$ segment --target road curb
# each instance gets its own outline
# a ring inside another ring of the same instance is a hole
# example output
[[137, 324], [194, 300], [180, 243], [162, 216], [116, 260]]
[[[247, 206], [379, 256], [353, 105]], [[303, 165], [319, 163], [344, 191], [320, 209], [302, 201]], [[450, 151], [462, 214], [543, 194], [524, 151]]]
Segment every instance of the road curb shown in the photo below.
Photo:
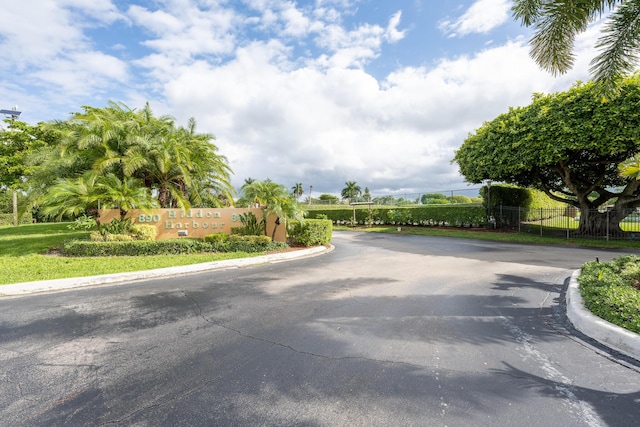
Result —
[[576, 329], [606, 346], [611, 348], [636, 360], [640, 360], [640, 335], [636, 334], [609, 322], [593, 314], [584, 307], [584, 302], [579, 289], [579, 285], [577, 279], [581, 270], [576, 270], [571, 276], [566, 296], [567, 304], [567, 316]]
[[235, 259], [149, 270], [65, 279], [59, 279], [27, 282], [14, 284], [0, 285], [0, 297], [17, 296], [39, 293], [74, 289], [99, 285], [113, 285], [127, 282], [169, 277], [232, 268], [240, 268], [263, 264], [279, 262], [313, 256], [329, 252], [334, 249], [333, 245], [320, 246], [286, 252], [270, 254], [256, 257]]

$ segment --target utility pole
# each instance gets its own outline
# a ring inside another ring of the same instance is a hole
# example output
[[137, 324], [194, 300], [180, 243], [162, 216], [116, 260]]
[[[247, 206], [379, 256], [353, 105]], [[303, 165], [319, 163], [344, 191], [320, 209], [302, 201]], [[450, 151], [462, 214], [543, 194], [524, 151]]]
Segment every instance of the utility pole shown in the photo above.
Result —
[[[17, 191], [14, 189], [12, 189], [13, 216], [13, 224], [16, 228], [18, 225], [18, 214]], [[17, 106], [15, 106], [10, 110], [0, 110], [0, 114], [3, 114], [10, 117], [13, 122], [20, 116], [21, 112], [17, 110]]]

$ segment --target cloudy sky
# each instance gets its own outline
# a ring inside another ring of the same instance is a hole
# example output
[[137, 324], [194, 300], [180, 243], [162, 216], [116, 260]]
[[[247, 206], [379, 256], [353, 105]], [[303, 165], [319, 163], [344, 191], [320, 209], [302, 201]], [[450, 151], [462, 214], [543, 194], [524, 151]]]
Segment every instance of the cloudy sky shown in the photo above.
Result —
[[512, 20], [509, 0], [120, 0], [23, 0], [3, 2], [0, 18], [0, 109], [17, 105], [27, 123], [66, 118], [86, 105], [102, 108], [110, 99], [138, 109], [148, 101], [156, 115], [172, 115], [180, 125], [195, 117], [199, 131], [215, 134], [219, 152], [227, 157], [234, 174], [232, 182], [238, 188], [246, 178], [270, 179], [290, 187], [300, 181], [307, 195], [311, 184], [315, 198], [322, 193], [339, 194], [346, 181], [355, 181], [363, 188], [368, 187], [373, 196], [391, 194], [410, 197], [426, 192], [451, 192], [475, 196], [477, 186], [468, 185], [450, 160], [469, 132], [513, 106], [529, 104], [532, 93], [566, 90], [577, 80], [587, 80], [598, 23], [576, 41], [577, 62], [572, 72], [556, 78], [540, 70], [527, 55], [530, 31]]

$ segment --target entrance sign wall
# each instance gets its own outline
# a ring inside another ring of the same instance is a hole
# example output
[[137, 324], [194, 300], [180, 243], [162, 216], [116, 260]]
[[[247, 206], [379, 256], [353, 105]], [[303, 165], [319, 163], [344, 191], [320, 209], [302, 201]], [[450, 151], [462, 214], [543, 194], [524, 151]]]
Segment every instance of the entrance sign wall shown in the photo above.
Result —
[[[126, 218], [130, 218], [133, 223], [151, 225], [157, 227], [157, 240], [182, 237], [190, 237], [203, 238], [208, 235], [218, 233], [231, 234], [231, 227], [238, 227], [243, 226], [239, 216], [249, 212], [253, 213], [260, 221], [263, 217], [264, 210], [260, 208], [223, 208], [217, 209], [204, 208], [186, 209], [161, 209], [143, 210], [135, 209], [127, 212]], [[101, 223], [108, 223], [115, 219], [120, 217], [120, 211], [117, 209], [99, 210], [99, 219]], [[275, 240], [285, 242], [286, 238], [286, 228], [284, 221], [276, 230]], [[267, 235], [271, 237], [277, 219], [276, 215], [270, 215], [267, 219]]]

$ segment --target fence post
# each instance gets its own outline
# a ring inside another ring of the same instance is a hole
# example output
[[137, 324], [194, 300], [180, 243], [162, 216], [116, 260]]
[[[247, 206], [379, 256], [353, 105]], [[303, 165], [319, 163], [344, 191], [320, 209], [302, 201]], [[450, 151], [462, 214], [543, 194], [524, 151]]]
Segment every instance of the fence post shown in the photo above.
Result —
[[522, 232], [521, 231], [521, 211], [522, 207], [520, 205], [518, 208], [518, 233]]
[[540, 237], [543, 237], [543, 210], [544, 209], [540, 208]]
[[606, 234], [606, 240], [608, 243], [609, 239], [609, 215], [610, 210], [609, 212], [608, 206], [606, 212], [607, 213], [606, 218], [607, 216]]

